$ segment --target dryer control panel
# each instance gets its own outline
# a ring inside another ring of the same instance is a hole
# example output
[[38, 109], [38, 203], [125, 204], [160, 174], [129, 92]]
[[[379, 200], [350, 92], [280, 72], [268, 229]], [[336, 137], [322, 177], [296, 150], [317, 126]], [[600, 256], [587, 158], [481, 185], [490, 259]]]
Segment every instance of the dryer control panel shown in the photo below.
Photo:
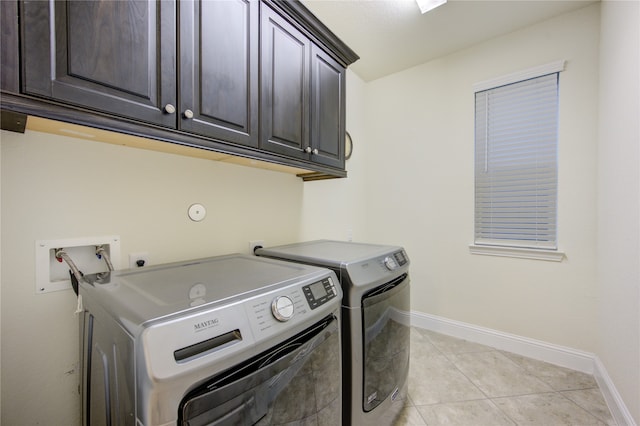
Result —
[[396, 252], [391, 255], [384, 257], [382, 261], [384, 265], [388, 270], [392, 271], [404, 265], [408, 262], [407, 257], [404, 250], [399, 250], [401, 251]]

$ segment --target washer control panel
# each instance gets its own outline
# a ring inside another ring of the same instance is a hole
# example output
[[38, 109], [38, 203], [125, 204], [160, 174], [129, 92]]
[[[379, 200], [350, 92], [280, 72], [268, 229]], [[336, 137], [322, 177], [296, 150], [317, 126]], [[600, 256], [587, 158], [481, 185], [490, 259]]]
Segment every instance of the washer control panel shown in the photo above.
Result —
[[[294, 330], [302, 324], [318, 320], [332, 312], [340, 309], [342, 292], [334, 273], [326, 270], [306, 279], [294, 282], [286, 287], [281, 287], [255, 296], [241, 302], [255, 343], [266, 341], [276, 335]], [[228, 306], [229, 311], [237, 312], [239, 307], [236, 303]], [[246, 331], [235, 325], [245, 335]]]
[[277, 320], [281, 322], [285, 322], [291, 319], [294, 315], [294, 304], [292, 300], [287, 296], [279, 296], [274, 298], [271, 305], [272, 314]]
[[327, 277], [322, 280], [303, 287], [302, 289], [309, 306], [312, 310], [322, 305], [337, 296], [337, 292], [332, 277]]
[[277, 291], [269, 295], [261, 296], [245, 302], [248, 316], [256, 335], [267, 336], [277, 332], [289, 321], [294, 322], [298, 320], [302, 320], [309, 312], [309, 308], [305, 305], [305, 300], [299, 288], [292, 288], [282, 291]]

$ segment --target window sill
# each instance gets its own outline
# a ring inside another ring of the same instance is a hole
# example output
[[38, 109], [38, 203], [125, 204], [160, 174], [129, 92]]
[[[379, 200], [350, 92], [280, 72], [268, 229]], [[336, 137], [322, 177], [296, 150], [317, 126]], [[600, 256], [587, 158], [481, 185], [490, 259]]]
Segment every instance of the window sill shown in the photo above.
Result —
[[485, 255], [507, 257], [530, 259], [548, 261], [560, 262], [566, 257], [564, 252], [555, 250], [539, 249], [532, 249], [498, 246], [480, 245], [470, 244], [469, 249], [471, 254]]

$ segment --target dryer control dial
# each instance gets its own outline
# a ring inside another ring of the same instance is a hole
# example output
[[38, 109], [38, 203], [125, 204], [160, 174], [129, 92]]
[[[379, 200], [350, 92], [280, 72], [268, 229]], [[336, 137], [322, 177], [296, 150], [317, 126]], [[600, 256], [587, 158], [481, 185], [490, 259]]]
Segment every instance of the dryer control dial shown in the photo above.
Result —
[[289, 320], [293, 317], [294, 313], [294, 306], [293, 302], [289, 297], [285, 296], [277, 296], [272, 302], [271, 308], [273, 316], [279, 321], [284, 322]]
[[386, 256], [384, 260], [384, 265], [385, 265], [387, 269], [392, 271], [396, 269], [399, 266], [397, 262], [393, 256]]

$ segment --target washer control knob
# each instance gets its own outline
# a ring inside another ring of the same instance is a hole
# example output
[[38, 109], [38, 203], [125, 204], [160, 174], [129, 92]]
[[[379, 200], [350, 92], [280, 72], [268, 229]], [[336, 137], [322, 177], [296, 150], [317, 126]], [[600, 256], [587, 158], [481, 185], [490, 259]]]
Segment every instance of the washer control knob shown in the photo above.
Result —
[[398, 264], [395, 259], [391, 256], [387, 256], [384, 260], [384, 264], [388, 270], [395, 270], [398, 266]]
[[272, 302], [272, 307], [271, 305], [273, 316], [279, 321], [284, 322], [289, 320], [293, 317], [294, 313], [294, 308], [293, 301], [289, 297], [285, 296], [277, 296]]

